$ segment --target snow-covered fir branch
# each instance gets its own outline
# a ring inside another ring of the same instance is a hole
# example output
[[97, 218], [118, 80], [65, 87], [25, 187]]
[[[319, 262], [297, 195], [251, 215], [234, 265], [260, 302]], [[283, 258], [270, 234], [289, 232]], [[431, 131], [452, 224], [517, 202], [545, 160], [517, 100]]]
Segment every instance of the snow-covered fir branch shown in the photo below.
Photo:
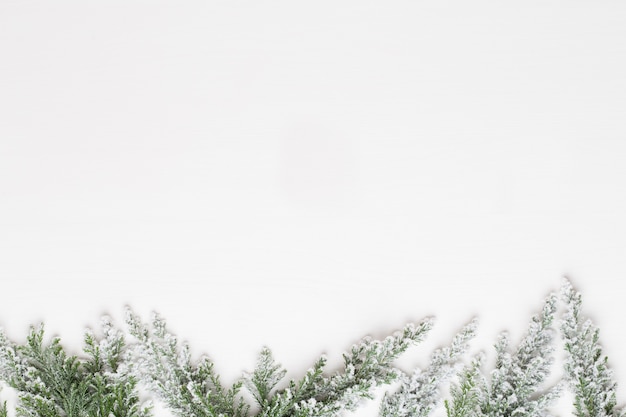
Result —
[[446, 399], [444, 403], [446, 411], [448, 417], [475, 417], [481, 415], [480, 407], [481, 395], [486, 384], [484, 377], [480, 371], [481, 366], [484, 360], [484, 356], [482, 353], [475, 356], [472, 360], [470, 364], [463, 368], [459, 376], [459, 384], [451, 384], [450, 391], [451, 399]]
[[229, 388], [223, 387], [214, 369], [214, 365], [208, 357], [203, 357], [197, 362], [192, 361], [190, 349], [188, 343], [179, 343], [178, 338], [167, 330], [165, 321], [154, 313], [150, 326], [146, 324], [134, 313], [127, 308], [126, 320], [130, 333], [136, 338], [127, 360], [129, 370], [151, 390], [176, 415], [182, 417], [243, 417], [247, 415], [249, 407], [239, 398], [239, 392], [243, 383], [238, 382]]
[[245, 403], [239, 393], [243, 385], [249, 390], [259, 407], [257, 415], [261, 417], [305, 416], [312, 417], [333, 417], [346, 410], [354, 410], [363, 398], [373, 398], [373, 390], [380, 385], [392, 382], [398, 375], [391, 363], [411, 345], [422, 340], [432, 326], [432, 319], [425, 320], [417, 325], [407, 325], [403, 331], [382, 340], [367, 338], [356, 344], [344, 356], [344, 370], [330, 375], [325, 375], [326, 358], [321, 356], [300, 380], [291, 380], [285, 389], [274, 389], [287, 372], [273, 358], [270, 350], [266, 347], [261, 351], [255, 370], [228, 389], [222, 386], [210, 360], [204, 356], [197, 364], [192, 361], [188, 344], [178, 342], [177, 337], [167, 331], [164, 320], [155, 315], [150, 326], [145, 325], [135, 313], [127, 310], [127, 323], [131, 333], [137, 340], [129, 360], [129, 368], [142, 381], [179, 417], [241, 417], [249, 415], [251, 407]]
[[88, 358], [85, 362], [85, 369], [92, 378], [92, 386], [96, 391], [96, 398], [99, 409], [98, 416], [107, 417], [150, 417], [151, 403], [140, 400], [137, 388], [138, 382], [136, 378], [129, 373], [124, 361], [127, 354], [125, 336], [119, 329], [115, 328], [108, 317], [103, 317], [101, 321], [102, 334], [100, 338], [91, 331], [87, 331], [84, 338], [85, 347], [84, 351], [88, 354]]
[[271, 384], [260, 384], [264, 391], [256, 390], [255, 375], [269, 375], [268, 381], [275, 382], [278, 376], [284, 375], [272, 360], [268, 360], [267, 351], [262, 352], [257, 369], [248, 380], [246, 386], [252, 387], [252, 392], [261, 407], [258, 417], [281, 417], [285, 416], [308, 417], [333, 417], [347, 410], [353, 410], [365, 399], [372, 399], [375, 388], [395, 381], [399, 373], [393, 366], [393, 361], [410, 346], [422, 340], [426, 334], [432, 327], [432, 319], [427, 319], [416, 325], [409, 324], [400, 332], [381, 340], [366, 338], [354, 345], [348, 353], [344, 354], [344, 369], [329, 376], [324, 375], [326, 360], [325, 356], [320, 357], [301, 379], [290, 381], [288, 387], [278, 391], [270, 398], [262, 395]]
[[565, 280], [562, 289], [562, 298], [566, 306], [566, 310], [560, 327], [565, 343], [566, 358], [564, 366], [566, 380], [574, 395], [574, 414], [578, 417], [607, 417], [626, 416], [626, 411], [616, 408], [616, 383], [613, 379], [613, 375], [608, 365], [608, 358], [602, 355], [602, 351], [599, 341], [599, 330], [590, 319], [584, 317], [581, 312], [582, 298], [581, 294], [575, 290], [569, 280]]
[[452, 376], [456, 365], [468, 348], [468, 343], [475, 335], [478, 320], [471, 320], [453, 339], [450, 345], [436, 350], [432, 355], [429, 363], [425, 369], [416, 369], [412, 375], [401, 375], [401, 387], [395, 392], [386, 394], [381, 404], [379, 415], [383, 417], [427, 417], [441, 401], [440, 387]]
[[85, 338], [85, 357], [69, 355], [62, 346], [59, 338], [55, 337], [48, 343], [44, 343], [44, 330], [43, 325], [31, 328], [25, 345], [18, 345], [9, 340], [4, 332], [0, 332], [0, 375], [5, 382], [17, 390], [19, 399], [17, 414], [21, 416], [34, 417], [148, 417], [150, 408], [141, 405], [137, 392], [135, 378], [118, 370], [124, 346], [124, 336], [113, 329], [108, 319], [103, 319], [103, 338], [98, 338], [93, 332], [87, 331]]
[[547, 408], [557, 399], [562, 388], [560, 383], [542, 392], [542, 385], [549, 375], [554, 358], [554, 330], [552, 326], [557, 308], [557, 295], [551, 294], [545, 301], [541, 313], [533, 317], [530, 323], [526, 334], [517, 348], [510, 352], [508, 346], [510, 342], [507, 333], [502, 334], [495, 345], [496, 353], [496, 368], [492, 371], [490, 384], [487, 391], [487, 395], [481, 399], [481, 413], [491, 416], [509, 416], [540, 417], [548, 414]]
[[268, 407], [272, 392], [275, 387], [284, 377], [287, 371], [279, 364], [275, 361], [269, 348], [264, 347], [259, 354], [257, 364], [253, 373], [244, 373], [244, 382], [245, 386], [251, 394], [261, 409]]
[[454, 386], [451, 392], [453, 397], [447, 404], [448, 417], [455, 417], [467, 414], [494, 417], [540, 417], [548, 415], [548, 406], [557, 399], [561, 390], [561, 385], [559, 384], [544, 390], [543, 385], [549, 375], [553, 361], [554, 343], [553, 344], [554, 332], [552, 327], [557, 307], [557, 297], [551, 294], [546, 300], [540, 313], [532, 318], [526, 334], [516, 349], [509, 349], [510, 340], [507, 333], [501, 334], [495, 346], [496, 352], [496, 366], [487, 376], [479, 372], [482, 359], [476, 358], [470, 367], [464, 370], [460, 378], [460, 386]]

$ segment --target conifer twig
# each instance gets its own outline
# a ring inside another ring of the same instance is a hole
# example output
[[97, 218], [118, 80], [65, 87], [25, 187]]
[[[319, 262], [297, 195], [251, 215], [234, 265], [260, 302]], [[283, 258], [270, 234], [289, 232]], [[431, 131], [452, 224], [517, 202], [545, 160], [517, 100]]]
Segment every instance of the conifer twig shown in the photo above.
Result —
[[[398, 372], [392, 365], [394, 360], [410, 346], [422, 340], [426, 334], [432, 327], [432, 319], [427, 319], [416, 325], [409, 324], [401, 331], [380, 341], [366, 338], [354, 345], [348, 353], [344, 354], [344, 369], [329, 376], [324, 376], [324, 368], [327, 361], [325, 355], [319, 358], [300, 380], [291, 380], [288, 386], [262, 402], [258, 417], [284, 417], [288, 416], [305, 417], [334, 417], [344, 411], [354, 410], [363, 399], [372, 399], [374, 388], [394, 381], [398, 376]], [[261, 366], [252, 375], [279, 375], [283, 372], [279, 371], [274, 362], [262, 359], [267, 354], [262, 352], [260, 362]], [[256, 386], [251, 378], [246, 386]], [[256, 399], [260, 395], [252, 390]], [[272, 376], [271, 381], [276, 379]]]
[[562, 386], [558, 384], [544, 391], [541, 390], [543, 383], [549, 375], [554, 358], [554, 332], [552, 327], [557, 307], [557, 295], [551, 294], [545, 301], [541, 313], [532, 317], [525, 336], [514, 351], [508, 350], [509, 338], [507, 333], [501, 334], [495, 346], [496, 352], [496, 367], [491, 373], [491, 379], [485, 395], [481, 396], [481, 412], [486, 415], [495, 417], [502, 416], [538, 417], [546, 415], [548, 406], [559, 396]]
[[411, 376], [402, 375], [401, 379], [402, 383], [397, 392], [386, 394], [381, 404], [379, 415], [383, 417], [427, 417], [439, 403], [441, 397], [439, 389], [454, 373], [454, 367], [468, 348], [468, 343], [475, 335], [478, 320], [471, 320], [453, 339], [450, 345], [436, 350], [432, 355], [430, 362], [424, 370], [416, 369]]
[[118, 370], [124, 345], [123, 335], [112, 328], [107, 318], [103, 322], [104, 337], [100, 340], [90, 331], [85, 336], [87, 358], [69, 355], [61, 345], [60, 338], [55, 337], [48, 343], [44, 343], [44, 325], [31, 328], [25, 345], [18, 345], [10, 341], [3, 332], [0, 332], [0, 374], [3, 380], [18, 391], [19, 402], [17, 409], [18, 415], [28, 417], [147, 417], [149, 413], [149, 407], [141, 406], [134, 378]]
[[475, 417], [480, 415], [481, 387], [484, 387], [486, 383], [480, 372], [480, 368], [484, 360], [484, 354], [481, 353], [475, 356], [469, 365], [463, 368], [459, 376], [459, 385], [453, 384], [450, 389], [451, 399], [444, 402], [446, 411], [448, 417]]
[[550, 373], [554, 352], [552, 324], [555, 316], [557, 299], [552, 293], [545, 301], [541, 313], [533, 317], [529, 325], [527, 332], [518, 346], [512, 351], [509, 347], [510, 340], [506, 332], [500, 335], [495, 345], [496, 359], [495, 367], [487, 377], [480, 372], [480, 367], [483, 362], [482, 356], [475, 357], [470, 366], [465, 368], [460, 375], [460, 385], [454, 385], [451, 390], [452, 399], [446, 402], [446, 410], [449, 417], [473, 416], [498, 417], [541, 417], [546, 415], [548, 406], [560, 395], [561, 383], [542, 391], [542, 385]]
[[626, 411], [616, 408], [616, 383], [613, 379], [613, 375], [608, 365], [608, 358], [602, 355], [602, 351], [599, 341], [599, 330], [590, 319], [585, 318], [581, 313], [582, 297], [580, 293], [574, 289], [570, 281], [566, 279], [562, 287], [562, 298], [567, 308], [560, 326], [565, 343], [566, 358], [564, 367], [565, 371], [565, 377], [574, 395], [574, 414], [578, 417], [607, 417], [626, 416]]
[[137, 340], [128, 359], [130, 371], [140, 380], [179, 417], [245, 417], [249, 407], [237, 396], [243, 384], [238, 382], [228, 389], [223, 387], [215, 371], [213, 362], [207, 357], [203, 357], [197, 362], [192, 361], [190, 348], [187, 343], [179, 344], [177, 337], [167, 330], [165, 321], [156, 314], [153, 315], [151, 326], [144, 324], [138, 316], [129, 309], [126, 309], [126, 321], [130, 332]]

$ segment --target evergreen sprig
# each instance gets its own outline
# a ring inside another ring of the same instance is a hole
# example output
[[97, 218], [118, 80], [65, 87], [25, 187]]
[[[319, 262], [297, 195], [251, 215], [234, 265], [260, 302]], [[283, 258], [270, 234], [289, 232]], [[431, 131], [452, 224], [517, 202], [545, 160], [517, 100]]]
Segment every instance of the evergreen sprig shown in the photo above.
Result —
[[151, 326], [146, 325], [134, 312], [127, 308], [126, 321], [130, 332], [137, 340], [128, 358], [129, 369], [135, 375], [166, 404], [173, 413], [181, 417], [243, 417], [247, 415], [248, 406], [240, 400], [238, 394], [242, 386], [242, 382], [238, 382], [228, 389], [223, 387], [216, 372], [212, 361], [207, 357], [203, 357], [197, 362], [192, 361], [189, 343], [179, 344], [177, 337], [167, 330], [165, 321], [155, 313], [152, 318]]
[[283, 379], [287, 372], [284, 368], [274, 360], [271, 350], [265, 346], [259, 354], [257, 364], [252, 374], [244, 374], [244, 382], [245, 386], [252, 395], [259, 406], [263, 409], [268, 407], [273, 389]]
[[[420, 341], [432, 327], [432, 320], [426, 319], [417, 325], [409, 324], [400, 332], [383, 340], [375, 340], [367, 337], [353, 346], [349, 352], [344, 354], [344, 369], [329, 376], [324, 375], [324, 368], [327, 361], [325, 355], [319, 358], [300, 380], [291, 380], [287, 388], [279, 391], [270, 398], [264, 398], [260, 405], [259, 417], [282, 417], [286, 416], [305, 417], [333, 417], [344, 411], [354, 410], [363, 399], [373, 399], [373, 389], [384, 384], [389, 384], [398, 377], [399, 371], [393, 367], [393, 361], [411, 345]], [[255, 375], [271, 375], [272, 382], [282, 373], [274, 362], [267, 360], [267, 352], [262, 352], [259, 361], [259, 365], [246, 385], [253, 388], [253, 397], [260, 398], [260, 392], [256, 390], [254, 381]]]
[[566, 379], [574, 395], [574, 414], [578, 417], [607, 417], [626, 416], [626, 411], [616, 408], [616, 383], [613, 379], [613, 375], [608, 365], [608, 358], [602, 355], [602, 351], [599, 341], [599, 330], [590, 319], [584, 317], [581, 312], [582, 300], [581, 294], [573, 288], [569, 280], [565, 280], [562, 289], [562, 298], [566, 306], [566, 310], [561, 325], [561, 330], [565, 344], [566, 359], [564, 368]]
[[179, 344], [177, 338], [166, 330], [165, 322], [155, 314], [151, 327], [144, 324], [137, 315], [127, 310], [127, 322], [131, 333], [137, 340], [131, 360], [131, 370], [179, 417], [217, 417], [222, 416], [243, 417], [249, 415], [250, 406], [244, 402], [238, 392], [244, 386], [249, 390], [259, 407], [258, 417], [333, 417], [345, 410], [354, 410], [362, 399], [373, 398], [373, 389], [383, 384], [389, 383], [397, 378], [397, 370], [392, 366], [394, 360], [412, 344], [421, 340], [432, 326], [432, 320], [425, 320], [417, 325], [407, 325], [402, 332], [381, 340], [365, 338], [344, 355], [344, 369], [329, 376], [325, 375], [324, 370], [327, 360], [325, 356], [320, 357], [301, 379], [290, 381], [286, 388], [273, 391], [286, 372], [273, 358], [270, 350], [266, 347], [261, 351], [255, 370], [227, 390], [222, 386], [210, 360], [205, 356], [197, 363], [192, 362], [188, 343]]
[[89, 329], [86, 333], [84, 339], [85, 346], [84, 351], [88, 354], [88, 358], [85, 362], [85, 370], [91, 377], [91, 384], [96, 393], [94, 397], [98, 410], [97, 416], [108, 417], [149, 417], [151, 406], [149, 402], [143, 404], [140, 399], [138, 391], [138, 380], [128, 372], [124, 365], [125, 357], [127, 353], [124, 334], [113, 326], [109, 318], [105, 316], [101, 322], [103, 337], [99, 338]]
[[113, 329], [109, 321], [105, 319], [103, 323], [104, 337], [99, 339], [90, 330], [85, 337], [85, 358], [67, 354], [61, 343], [60, 338], [55, 337], [48, 343], [44, 342], [44, 326], [32, 327], [24, 345], [15, 344], [8, 339], [4, 332], [0, 332], [0, 375], [5, 382], [17, 390], [19, 399], [17, 415], [28, 417], [148, 417], [150, 407], [143, 407], [139, 401], [135, 378], [118, 370], [124, 345], [123, 335]]
[[460, 386], [454, 386], [451, 392], [453, 398], [447, 404], [448, 417], [456, 417], [464, 414], [491, 417], [541, 417], [547, 415], [547, 408], [559, 396], [562, 386], [558, 384], [546, 390], [542, 390], [542, 385], [549, 375], [553, 359], [554, 346], [552, 325], [557, 308], [557, 297], [551, 294], [545, 301], [541, 313], [533, 317], [526, 333], [519, 345], [513, 350], [509, 349], [510, 339], [507, 333], [502, 333], [495, 344], [496, 356], [495, 368], [487, 376], [479, 372], [482, 359], [476, 358], [470, 367], [465, 369], [460, 378]]
[[446, 382], [454, 373], [454, 368], [468, 348], [468, 342], [475, 336], [477, 325], [477, 320], [471, 320], [453, 339], [450, 345], [436, 350], [432, 355], [428, 365], [424, 370], [417, 368], [411, 376], [401, 375], [401, 387], [394, 393], [387, 393], [383, 399], [379, 413], [380, 417], [427, 417], [441, 401], [440, 386]]
[[481, 366], [484, 360], [484, 355], [481, 353], [473, 358], [469, 366], [464, 367], [459, 376], [460, 383], [451, 385], [450, 390], [451, 399], [444, 401], [446, 412], [448, 417], [476, 417], [481, 415], [480, 404], [482, 389], [487, 384], [480, 371]]

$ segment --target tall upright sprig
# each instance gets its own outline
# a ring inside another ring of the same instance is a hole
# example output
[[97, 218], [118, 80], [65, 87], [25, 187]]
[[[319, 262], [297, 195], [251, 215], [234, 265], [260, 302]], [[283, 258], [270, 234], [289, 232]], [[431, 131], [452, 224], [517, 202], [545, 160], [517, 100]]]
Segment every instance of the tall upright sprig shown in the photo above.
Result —
[[173, 413], [180, 417], [242, 417], [247, 415], [248, 406], [237, 396], [243, 384], [238, 382], [228, 389], [223, 387], [216, 372], [212, 361], [206, 356], [196, 362], [192, 360], [189, 344], [179, 343], [178, 338], [167, 330], [165, 321], [154, 313], [150, 327], [142, 322], [140, 318], [129, 309], [126, 310], [126, 321], [130, 332], [136, 339], [129, 361], [130, 371], [144, 382], [151, 391], [166, 404]]
[[599, 341], [599, 330], [590, 319], [584, 317], [581, 312], [582, 300], [581, 294], [573, 288], [569, 280], [565, 280], [562, 289], [562, 298], [566, 306], [566, 310], [560, 327], [565, 343], [566, 358], [564, 366], [566, 379], [574, 395], [574, 414], [578, 417], [605, 417], [626, 416], [626, 411], [616, 408], [616, 383], [613, 379], [613, 375], [608, 365], [608, 358], [602, 354], [602, 350]]
[[251, 394], [261, 409], [268, 406], [273, 391], [276, 386], [284, 377], [287, 371], [278, 363], [274, 359], [271, 350], [265, 346], [259, 354], [256, 366], [254, 372], [244, 374], [244, 385]]
[[139, 396], [136, 378], [128, 372], [124, 364], [126, 345], [124, 334], [114, 327], [109, 317], [104, 316], [101, 321], [102, 337], [99, 337], [89, 329], [85, 334], [84, 341], [85, 345], [84, 350], [88, 356], [84, 363], [85, 369], [91, 380], [91, 388], [94, 393], [94, 405], [97, 409], [97, 415], [104, 417], [149, 417], [151, 408], [150, 403], [143, 403]]
[[484, 360], [484, 354], [480, 353], [474, 357], [469, 365], [465, 366], [459, 376], [459, 380], [458, 384], [452, 384], [450, 388], [451, 399], [447, 399], [444, 401], [446, 412], [448, 417], [476, 417], [481, 415], [480, 405], [485, 389], [487, 383], [485, 377], [481, 374], [480, 369]]
[[481, 401], [481, 412], [488, 416], [498, 417], [502, 416], [537, 417], [544, 416], [548, 413], [547, 408], [559, 395], [561, 388], [559, 384], [542, 392], [542, 385], [549, 375], [554, 359], [554, 332], [552, 327], [557, 307], [557, 295], [551, 294], [545, 301], [541, 313], [532, 317], [526, 334], [518, 346], [514, 350], [509, 350], [510, 339], [506, 333], [501, 334], [495, 346], [496, 352], [496, 363], [495, 368], [491, 373], [490, 383]]
[[400, 332], [381, 340], [366, 338], [353, 346], [350, 351], [344, 354], [344, 365], [342, 370], [326, 376], [323, 371], [328, 359], [324, 356], [320, 357], [301, 379], [290, 381], [287, 387], [274, 393], [270, 391], [284, 375], [284, 370], [271, 357], [269, 351], [262, 350], [257, 367], [253, 373], [247, 377], [246, 383], [260, 407], [258, 417], [334, 417], [344, 411], [354, 410], [363, 399], [372, 399], [375, 388], [393, 381], [398, 377], [398, 372], [393, 366], [393, 361], [411, 345], [422, 340], [432, 327], [432, 320], [427, 319], [416, 325], [409, 324]]
[[450, 345], [434, 351], [428, 365], [424, 370], [416, 369], [411, 376], [401, 375], [402, 384], [396, 392], [386, 394], [382, 401], [379, 416], [384, 417], [427, 417], [439, 403], [441, 398], [440, 388], [454, 373], [455, 366], [468, 348], [468, 343], [475, 335], [478, 320], [473, 320], [462, 329], [453, 339]]

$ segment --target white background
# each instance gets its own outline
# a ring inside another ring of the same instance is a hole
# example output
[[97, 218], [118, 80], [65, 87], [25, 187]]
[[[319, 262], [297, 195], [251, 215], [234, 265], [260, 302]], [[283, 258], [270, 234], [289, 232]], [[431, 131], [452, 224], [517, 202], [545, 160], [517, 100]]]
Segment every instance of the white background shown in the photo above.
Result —
[[[408, 322], [431, 314], [439, 318], [431, 343], [443, 342], [475, 314], [481, 319], [481, 335], [474, 347], [488, 350], [498, 332], [508, 328], [516, 341], [548, 292], [558, 289], [566, 273], [585, 296], [585, 311], [598, 322], [604, 347], [619, 380], [626, 381], [623, 280], [626, 276], [626, 19], [626, 5], [617, 1], [309, 1], [1, 1], [0, 9], [0, 323], [14, 339], [24, 338], [29, 324], [45, 320], [51, 334], [60, 334], [70, 348], [79, 349], [84, 326], [95, 326], [103, 312], [120, 319], [124, 304], [147, 316], [152, 309], [164, 314], [175, 332], [192, 343], [195, 353], [208, 352], [227, 383], [252, 367], [261, 345], [269, 345], [293, 377], [301, 374], [324, 351], [338, 364], [340, 352], [367, 333], [382, 336]], [[413, 364], [425, 361], [428, 350], [416, 351]], [[626, 398], [625, 384], [618, 400]]]

